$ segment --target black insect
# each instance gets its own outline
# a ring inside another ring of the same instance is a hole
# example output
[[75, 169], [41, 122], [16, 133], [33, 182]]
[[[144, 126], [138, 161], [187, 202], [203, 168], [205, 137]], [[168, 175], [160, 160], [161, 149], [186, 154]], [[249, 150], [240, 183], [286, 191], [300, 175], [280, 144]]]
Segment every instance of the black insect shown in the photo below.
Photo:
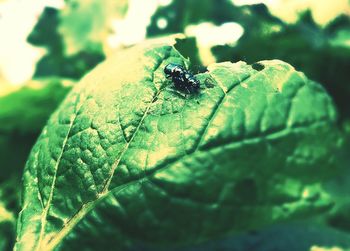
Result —
[[167, 78], [171, 78], [174, 85], [177, 89], [181, 90], [185, 90], [189, 93], [197, 92], [198, 91], [200, 87], [200, 83], [198, 79], [190, 72], [183, 67], [183, 66], [176, 64], [171, 63], [167, 65], [166, 65], [164, 69], [164, 73], [165, 73]]

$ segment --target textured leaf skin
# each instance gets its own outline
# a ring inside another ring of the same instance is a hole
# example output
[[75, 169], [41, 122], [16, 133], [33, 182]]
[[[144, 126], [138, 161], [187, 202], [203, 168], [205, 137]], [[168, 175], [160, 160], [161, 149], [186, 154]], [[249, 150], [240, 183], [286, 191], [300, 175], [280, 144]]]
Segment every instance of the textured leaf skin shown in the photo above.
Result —
[[78, 248], [123, 250], [132, 244], [138, 243], [168, 246], [199, 242], [231, 232], [241, 231], [292, 218], [305, 216], [328, 208], [331, 202], [320, 186], [320, 182], [331, 172], [332, 157], [337, 145], [335, 129], [336, 113], [329, 97], [322, 88], [282, 61], [264, 61], [253, 67], [241, 62], [234, 64], [226, 62], [209, 66], [209, 72], [197, 75], [203, 86], [208, 81], [213, 87], [203, 88], [199, 94], [185, 98], [175, 92], [163, 73], [164, 66], [169, 62], [187, 65], [186, 61], [172, 46], [160, 45], [141, 45], [121, 52], [98, 67], [77, 85], [49, 121], [33, 149], [25, 169], [22, 208], [18, 221], [16, 250], [49, 250], [56, 247], [66, 250]]

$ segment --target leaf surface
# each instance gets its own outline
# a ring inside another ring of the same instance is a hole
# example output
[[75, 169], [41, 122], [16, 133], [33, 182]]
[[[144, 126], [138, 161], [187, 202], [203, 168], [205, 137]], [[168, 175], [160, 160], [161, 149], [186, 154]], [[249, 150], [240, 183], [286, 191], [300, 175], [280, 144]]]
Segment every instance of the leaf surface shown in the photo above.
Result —
[[327, 209], [331, 202], [319, 183], [335, 170], [330, 168], [337, 148], [337, 134], [335, 129], [336, 113], [331, 100], [324, 90], [288, 64], [278, 60], [264, 61], [252, 66], [240, 61], [234, 64], [227, 62], [211, 65], [208, 72], [196, 75], [203, 87], [198, 94], [184, 95], [178, 92], [164, 76], [163, 69], [167, 63], [189, 64], [172, 46], [143, 44], [120, 52], [106, 61], [85, 77], [71, 92], [61, 106], [52, 116], [33, 149], [25, 169], [22, 208], [18, 221], [16, 250], [26, 250], [90, 248], [122, 250], [133, 244], [138, 243], [166, 246], [200, 242], [223, 234], [251, 229], [284, 220], [316, 213]]

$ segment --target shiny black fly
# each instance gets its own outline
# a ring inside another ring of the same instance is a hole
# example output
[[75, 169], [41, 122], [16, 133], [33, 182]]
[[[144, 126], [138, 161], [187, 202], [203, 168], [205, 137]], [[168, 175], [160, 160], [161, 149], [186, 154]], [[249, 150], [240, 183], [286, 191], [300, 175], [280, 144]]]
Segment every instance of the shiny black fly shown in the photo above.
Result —
[[165, 73], [167, 78], [171, 78], [172, 82], [173, 82], [175, 87], [179, 90], [184, 90], [188, 92], [188, 93], [192, 93], [198, 91], [200, 87], [200, 83], [198, 79], [190, 72], [183, 67], [183, 66], [176, 64], [171, 63], [167, 65], [166, 65], [164, 69], [164, 73]]

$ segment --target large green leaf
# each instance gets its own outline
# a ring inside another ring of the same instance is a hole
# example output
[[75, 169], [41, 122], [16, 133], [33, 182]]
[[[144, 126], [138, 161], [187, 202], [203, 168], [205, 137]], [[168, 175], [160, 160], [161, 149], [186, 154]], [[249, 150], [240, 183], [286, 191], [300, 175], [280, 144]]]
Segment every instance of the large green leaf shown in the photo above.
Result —
[[22, 207], [18, 222], [16, 250], [35, 250], [59, 248], [66, 250], [79, 248], [94, 249], [121, 250], [132, 244], [138, 243], [167, 246], [201, 242], [227, 233], [247, 230], [295, 217], [301, 217], [323, 211], [331, 205], [329, 197], [323, 190], [320, 182], [335, 171], [332, 167], [333, 155], [337, 148], [336, 113], [330, 98], [318, 84], [309, 80], [301, 73], [288, 64], [277, 60], [261, 62], [252, 66], [242, 62], [234, 64], [227, 62], [208, 66], [209, 72], [197, 75], [203, 86], [199, 93], [185, 96], [174, 89], [163, 73], [164, 66], [169, 63], [189, 64], [172, 46], [144, 44], [119, 52], [86, 76], [73, 90], [60, 107], [52, 116], [33, 149], [25, 168]]

